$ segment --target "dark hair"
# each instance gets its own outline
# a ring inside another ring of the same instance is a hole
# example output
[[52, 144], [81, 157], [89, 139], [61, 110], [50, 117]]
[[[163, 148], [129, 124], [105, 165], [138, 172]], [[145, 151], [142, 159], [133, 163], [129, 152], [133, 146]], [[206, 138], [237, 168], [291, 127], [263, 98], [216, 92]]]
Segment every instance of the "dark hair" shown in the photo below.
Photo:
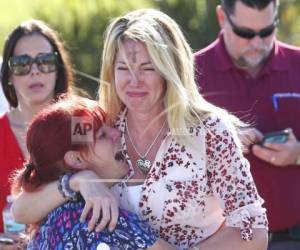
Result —
[[39, 112], [32, 122], [28, 129], [26, 141], [28, 150], [30, 157], [29, 161], [22, 169], [15, 172], [12, 177], [12, 194], [18, 194], [22, 189], [29, 192], [37, 190], [43, 184], [59, 179], [59, 176], [66, 172], [71, 172], [70, 167], [65, 164], [64, 159], [65, 153], [70, 150], [78, 151], [84, 154], [90, 150], [91, 141], [74, 141], [74, 129], [71, 125], [75, 122], [88, 122], [92, 125], [93, 137], [93, 144], [97, 131], [101, 128], [105, 121], [106, 115], [97, 102], [89, 99], [76, 96], [65, 96], [61, 99]]
[[226, 12], [230, 14], [234, 14], [235, 10], [235, 5], [238, 1], [249, 7], [256, 9], [261, 10], [265, 8], [272, 2], [277, 6], [279, 2], [279, 0], [221, 0], [221, 3], [223, 8]]
[[13, 86], [8, 84], [10, 75], [10, 72], [8, 64], [9, 59], [13, 56], [14, 49], [17, 43], [22, 37], [36, 34], [40, 35], [46, 39], [51, 45], [54, 52], [58, 53], [58, 62], [57, 77], [55, 87], [55, 98], [60, 94], [70, 92], [73, 87], [73, 74], [70, 59], [64, 46], [63, 42], [60, 38], [58, 33], [52, 29], [46, 24], [40, 20], [30, 19], [22, 23], [14, 29], [6, 39], [3, 51], [3, 58], [1, 72], [1, 80], [4, 93], [11, 107], [18, 107], [18, 101], [15, 90]]

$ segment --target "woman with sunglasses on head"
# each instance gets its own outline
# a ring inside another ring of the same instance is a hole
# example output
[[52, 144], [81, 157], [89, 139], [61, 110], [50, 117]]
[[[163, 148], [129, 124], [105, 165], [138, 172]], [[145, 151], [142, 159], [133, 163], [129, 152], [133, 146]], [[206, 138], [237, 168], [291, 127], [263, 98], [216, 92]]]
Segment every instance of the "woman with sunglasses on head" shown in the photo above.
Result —
[[[54, 100], [58, 94], [70, 92], [73, 84], [73, 75], [69, 58], [62, 42], [57, 32], [41, 21], [37, 20], [29, 20], [22, 23], [11, 32], [6, 40], [3, 51], [3, 61], [1, 71], [1, 82], [5, 96], [10, 106], [10, 110], [0, 117], [0, 136], [1, 140], [0, 147], [0, 210], [1, 212], [6, 202], [6, 197], [9, 193], [8, 177], [12, 171], [22, 166], [24, 161], [28, 159], [28, 153], [25, 144], [25, 136], [28, 125], [35, 114]], [[3, 226], [2, 217], [0, 217], [0, 232], [3, 232]]]
[[[76, 96], [64, 96], [57, 102], [47, 107], [37, 114], [29, 127], [26, 142], [30, 156], [28, 161], [21, 170], [16, 171], [12, 187], [13, 194], [17, 195], [23, 190], [32, 193], [38, 191], [40, 187], [50, 182], [58, 180], [61, 197], [66, 203], [51, 211], [43, 221], [29, 226], [32, 238], [28, 245], [28, 250], [52, 249], [87, 249], [92, 250], [103, 249], [99, 246], [108, 246], [112, 249], [119, 250], [135, 250], [139, 249], [164, 250], [170, 249], [163, 241], [159, 240], [146, 221], [141, 220], [134, 213], [121, 209], [119, 218], [115, 230], [111, 232], [107, 229], [102, 232], [90, 232], [88, 228], [88, 221], [81, 223], [79, 219], [84, 207], [84, 192], [82, 197], [68, 187], [67, 182], [73, 175], [81, 180], [77, 183], [84, 190], [84, 185], [88, 185], [93, 182], [104, 182], [109, 179], [106, 185], [110, 186], [120, 181], [128, 173], [129, 169], [121, 150], [120, 133], [118, 129], [105, 125], [106, 115], [97, 102]], [[93, 180], [84, 181], [85, 176], [93, 176]], [[90, 169], [98, 175], [93, 175]]]

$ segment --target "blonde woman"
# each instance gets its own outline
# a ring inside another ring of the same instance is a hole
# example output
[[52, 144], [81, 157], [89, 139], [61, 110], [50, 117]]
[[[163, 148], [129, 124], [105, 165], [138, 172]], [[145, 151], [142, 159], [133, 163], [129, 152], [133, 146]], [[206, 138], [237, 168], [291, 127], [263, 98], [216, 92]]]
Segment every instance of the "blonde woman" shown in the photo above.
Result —
[[[105, 40], [101, 74], [101, 84], [99, 92], [101, 105], [107, 113], [109, 122], [121, 131], [121, 142], [130, 170], [123, 182], [111, 188], [123, 208], [136, 212], [143, 218], [148, 220], [150, 225], [163, 240], [173, 245], [174, 249], [231, 249], [266, 249], [267, 239], [267, 223], [265, 211], [262, 207], [262, 201], [257, 192], [251, 176], [248, 162], [244, 159], [236, 133], [235, 125], [239, 122], [224, 111], [206, 102], [198, 92], [194, 79], [193, 59], [191, 50], [175, 21], [160, 11], [145, 9], [131, 12], [124, 16], [116, 18], [108, 27]], [[102, 215], [96, 230], [100, 230], [109, 221], [111, 227], [115, 222], [116, 213], [109, 213], [115, 210], [115, 200], [108, 195], [103, 185], [98, 191], [99, 196], [91, 201], [93, 208], [97, 206], [101, 209]], [[15, 205], [15, 215], [34, 198], [24, 194]], [[26, 216], [34, 217], [31, 213]]]

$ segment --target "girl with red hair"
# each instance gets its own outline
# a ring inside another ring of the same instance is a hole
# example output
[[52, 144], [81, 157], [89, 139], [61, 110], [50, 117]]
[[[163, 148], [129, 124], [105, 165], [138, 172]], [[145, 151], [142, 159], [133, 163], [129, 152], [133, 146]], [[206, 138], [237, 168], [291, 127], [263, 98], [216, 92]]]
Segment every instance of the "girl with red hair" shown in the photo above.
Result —
[[[101, 232], [90, 232], [88, 222], [79, 223], [79, 218], [83, 210], [89, 211], [89, 204], [85, 206], [83, 198], [89, 200], [84, 195], [84, 185], [89, 185], [83, 178], [88, 175], [90, 181], [92, 172], [85, 169], [92, 170], [96, 175], [94, 181], [98, 181], [110, 178], [111, 183], [117, 182], [125, 176], [129, 169], [120, 148], [120, 132], [116, 129], [105, 125], [105, 113], [95, 101], [77, 97], [68, 97], [61, 100], [42, 111], [35, 118], [29, 128], [27, 135], [27, 146], [30, 156], [30, 160], [15, 176], [12, 187], [12, 191], [16, 195], [23, 190], [29, 193], [37, 190], [43, 185], [59, 179], [58, 186], [61, 194], [61, 198], [69, 201], [51, 211], [45, 219], [38, 225], [31, 226], [29, 231], [33, 232], [33, 238], [28, 245], [28, 249], [64, 249], [71, 246], [75, 248], [86, 249], [95, 249], [101, 244], [106, 244], [117, 249], [161, 249], [166, 249], [166, 245], [162, 246], [151, 229], [145, 221], [141, 221], [136, 215], [128, 211], [120, 209], [116, 228], [112, 233], [107, 229]], [[75, 179], [82, 196], [77, 193], [72, 186], [70, 178]]]

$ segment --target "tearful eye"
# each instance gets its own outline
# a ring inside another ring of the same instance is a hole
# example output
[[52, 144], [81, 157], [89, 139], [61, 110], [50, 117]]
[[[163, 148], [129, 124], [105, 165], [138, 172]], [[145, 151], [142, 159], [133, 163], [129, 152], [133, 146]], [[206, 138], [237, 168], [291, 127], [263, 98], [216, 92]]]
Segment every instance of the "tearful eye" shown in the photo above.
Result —
[[153, 68], [144, 68], [145, 71], [155, 71], [155, 69]]
[[125, 71], [129, 69], [126, 67], [117, 67], [117, 70], [120, 70]]

